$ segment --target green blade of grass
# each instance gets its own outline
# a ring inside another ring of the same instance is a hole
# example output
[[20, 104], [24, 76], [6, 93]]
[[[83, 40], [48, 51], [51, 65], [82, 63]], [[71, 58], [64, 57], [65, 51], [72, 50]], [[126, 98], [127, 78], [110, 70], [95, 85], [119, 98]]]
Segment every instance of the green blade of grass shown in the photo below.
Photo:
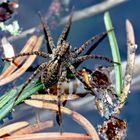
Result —
[[3, 106], [0, 110], [0, 121], [3, 120], [4, 117], [8, 115], [8, 112], [9, 114], [12, 109], [13, 105], [13, 103], [12, 105], [13, 100], [10, 100], [8, 103]]
[[18, 104], [22, 102], [23, 102], [23, 100], [29, 97], [33, 94], [42, 89], [43, 89], [43, 83], [42, 85], [41, 81], [37, 81], [35, 84], [31, 84], [26, 88], [28, 89], [25, 89], [19, 98], [16, 102], [15, 104], [17, 105]]
[[[112, 31], [108, 33], [108, 36], [111, 49], [113, 58], [114, 63], [115, 62], [119, 62], [121, 64], [121, 61], [119, 51], [117, 42], [114, 31]], [[115, 87], [117, 96], [120, 96], [122, 88], [122, 76], [121, 65], [120, 65], [114, 64], [115, 76]], [[112, 23], [110, 17], [109, 12], [106, 12], [104, 15], [104, 20], [105, 26], [107, 31], [113, 29]]]
[[[19, 86], [15, 89], [13, 89], [5, 93], [2, 97], [1, 99], [0, 97], [0, 120], [1, 120], [6, 116], [7, 116], [8, 113], [12, 111], [12, 110], [14, 99], [17, 94], [21, 89], [23, 86], [23, 84]], [[43, 89], [43, 86], [41, 82], [39, 81], [35, 82], [37, 83], [32, 83], [27, 86], [27, 87], [23, 92], [16, 102], [15, 104], [17, 105], [18, 104], [22, 102], [23, 102], [23, 100], [35, 93], [41, 89]]]

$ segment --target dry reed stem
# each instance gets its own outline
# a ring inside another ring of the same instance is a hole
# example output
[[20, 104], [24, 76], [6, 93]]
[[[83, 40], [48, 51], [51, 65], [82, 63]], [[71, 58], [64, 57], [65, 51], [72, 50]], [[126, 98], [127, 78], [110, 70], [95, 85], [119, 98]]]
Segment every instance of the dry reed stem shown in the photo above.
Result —
[[33, 134], [31, 133], [37, 132], [46, 128], [49, 128], [53, 126], [53, 121], [51, 120], [49, 121], [41, 122], [36, 124], [30, 125], [26, 127], [15, 131], [16, 132], [11, 133], [12, 136], [14, 136], [26, 134]]
[[12, 124], [11, 124], [0, 129], [0, 137], [5, 136], [3, 135], [9, 134], [21, 128], [28, 126], [30, 124], [27, 122], [17, 122]]
[[[80, 20], [84, 18], [86, 18], [90, 16], [95, 16], [97, 14], [107, 10], [108, 9], [124, 2], [128, 0], [115, 0], [117, 1], [113, 0], [109, 0], [107, 1], [107, 0], [100, 3], [89, 7], [82, 10], [76, 11], [73, 13], [73, 16], [72, 21], [75, 21]], [[68, 15], [67, 17], [65, 17], [61, 20], [60, 24], [63, 24], [67, 22], [69, 17]]]
[[[84, 128], [92, 139], [93, 140], [99, 140], [99, 137], [94, 127], [93, 126], [88, 120], [78, 113], [69, 109], [65, 107], [62, 107], [61, 105], [61, 111], [66, 114], [72, 117], [73, 121], [74, 120]], [[56, 104], [45, 102], [37, 100], [25, 100], [25, 103], [31, 106], [44, 109], [55, 111], [58, 111], [58, 105]]]
[[127, 46], [128, 50], [127, 55], [127, 65], [126, 67], [124, 80], [122, 92], [121, 96], [119, 98], [119, 102], [118, 106], [114, 109], [115, 114], [119, 114], [121, 109], [122, 109], [124, 105], [127, 98], [129, 92], [132, 79], [133, 75], [134, 66], [135, 58], [135, 52], [136, 48], [135, 39], [133, 27], [130, 21], [128, 20], [126, 20], [126, 24], [127, 40]]
[[[34, 36], [31, 36], [29, 40], [27, 42], [24, 47], [21, 51], [20, 53], [22, 53], [32, 51], [37, 41], [37, 36], [33, 35]], [[11, 63], [11, 64], [0, 76], [0, 80], [8, 76], [13, 72], [15, 71], [16, 68], [17, 70], [17, 66], [15, 64]], [[26, 59], [26, 55], [25, 57], [22, 57], [16, 58], [14, 62], [19, 65]]]
[[[32, 95], [31, 98], [34, 99], [42, 100], [51, 101], [57, 101], [58, 99], [57, 95], [50, 95], [44, 94], [46, 95], [42, 94], [35, 94], [37, 95]], [[61, 101], [70, 100], [72, 100], [80, 98], [80, 96], [76, 95], [61, 95]]]
[[[1, 86], [10, 82], [14, 80], [23, 74], [29, 67], [34, 61], [37, 56], [35, 55], [31, 55], [33, 56], [29, 56], [28, 58], [22, 66], [13, 73], [7, 77], [6, 77], [1, 80], [0, 81], [0, 86]], [[33, 50], [33, 51], [37, 51], [41, 46], [43, 40], [43, 36], [39, 36], [41, 37], [38, 37], [37, 41]]]
[[92, 139], [88, 136], [84, 134], [74, 133], [65, 133], [65, 131], [62, 135], [58, 132], [59, 133], [55, 132], [51, 132], [49, 133], [42, 133], [30, 134], [24, 135], [14, 136], [10, 136], [0, 139], [1, 140], [90, 140]]
[[[104, 11], [106, 11], [106, 10], [118, 5], [128, 0], [108, 0], [107, 2], [107, 0], [103, 2], [98, 4], [84, 9], [79, 11], [75, 11], [73, 14], [74, 16], [72, 20], [75, 21], [91, 16], [93, 16]], [[8, 39], [8, 41], [14, 41], [18, 39], [22, 38], [26, 36], [34, 33], [40, 26], [36, 26], [38, 27], [33, 27], [24, 31], [18, 35], [16, 36], [10, 36]], [[68, 16], [65, 17], [61, 20], [60, 25], [63, 24], [67, 21], [68, 21], [67, 18], [68, 20]]]

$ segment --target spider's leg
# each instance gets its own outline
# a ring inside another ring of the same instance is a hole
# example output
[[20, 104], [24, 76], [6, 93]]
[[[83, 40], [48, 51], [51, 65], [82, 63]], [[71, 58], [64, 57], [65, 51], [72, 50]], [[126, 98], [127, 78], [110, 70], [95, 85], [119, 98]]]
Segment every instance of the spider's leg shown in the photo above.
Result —
[[52, 39], [51, 34], [48, 26], [45, 22], [43, 18], [40, 13], [39, 11], [38, 15], [39, 14], [41, 21], [41, 22], [43, 29], [45, 37], [47, 44], [47, 49], [49, 54], [52, 54], [52, 51], [55, 46], [54, 44], [53, 37]]
[[24, 84], [20, 91], [19, 92], [16, 96], [15, 100], [14, 101], [13, 105], [14, 107], [15, 103], [19, 97], [22, 93], [23, 91], [34, 78], [46, 67], [46, 64], [44, 63], [42, 63], [36, 70], [28, 79]]
[[61, 44], [63, 41], [64, 40], [66, 40], [69, 33], [70, 28], [71, 24], [72, 18], [73, 13], [71, 13], [71, 14], [67, 23], [66, 23], [64, 28], [58, 40], [57, 45]]
[[76, 58], [75, 57], [74, 63], [79, 62], [80, 62], [90, 59], [95, 59], [104, 60], [108, 62], [113, 63], [120, 65], [120, 63], [116, 62], [115, 62], [111, 59], [103, 56], [91, 54], [89, 55], [80, 56]]
[[58, 105], [58, 110], [56, 116], [57, 114], [56, 119], [58, 124], [60, 128], [60, 132], [62, 135], [62, 119], [61, 106], [61, 98], [62, 90], [61, 92], [62, 87], [61, 89], [62, 85], [62, 82], [65, 80], [66, 76], [65, 72], [62, 72], [62, 74], [59, 79], [57, 86], [57, 91]]
[[79, 79], [90, 92], [91, 90], [90, 94], [94, 95], [95, 97], [96, 95], [93, 90], [93, 87], [89, 86], [83, 78], [79, 76], [78, 72], [76, 70], [73, 65], [71, 65], [68, 61], [66, 64], [65, 62], [66, 68], [67, 66], [70, 70], [75, 76], [75, 77]]
[[94, 42], [98, 40], [104, 36], [106, 36], [108, 32], [112, 31], [112, 29], [106, 32], [103, 32], [95, 36], [88, 40], [74, 52], [74, 56], [76, 57], [77, 56], [84, 51], [85, 48], [89, 46], [87, 45], [89, 45]]
[[[103, 41], [107, 35], [108, 34], [104, 34], [101, 38], [92, 45], [91, 46], [84, 55], [89, 55], [99, 44], [99, 43]], [[76, 62], [78, 63], [74, 63], [73, 65], [76, 69], [82, 62]]]
[[108, 34], [105, 34], [92, 45], [91, 46], [84, 55], [89, 55], [99, 44], [99, 43], [103, 41], [107, 35]]
[[34, 51], [32, 52], [27, 52], [19, 54], [16, 55], [10, 58], [1, 58], [4, 60], [8, 61], [12, 61], [14, 64], [14, 60], [19, 57], [31, 55], [35, 55], [40, 56], [44, 58], [49, 58], [49, 54], [39, 51]]

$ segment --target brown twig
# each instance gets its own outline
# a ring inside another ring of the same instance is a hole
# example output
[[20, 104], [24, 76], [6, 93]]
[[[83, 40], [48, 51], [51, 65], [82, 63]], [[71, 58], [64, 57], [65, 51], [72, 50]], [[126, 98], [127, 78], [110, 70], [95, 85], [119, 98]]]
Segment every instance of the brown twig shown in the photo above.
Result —
[[53, 126], [53, 122], [51, 119], [50, 121], [42, 122], [36, 124], [30, 125], [24, 128], [18, 130], [10, 134], [13, 136], [21, 135], [26, 134], [31, 134], [35, 132], [37, 132], [43, 129], [52, 127]]
[[65, 133], [65, 131], [62, 135], [58, 132], [59, 133], [55, 132], [51, 132], [53, 133], [42, 133], [30, 134], [15, 136], [11, 136], [0, 139], [3, 140], [90, 140], [92, 139], [88, 136], [84, 134], [74, 133]]
[[[57, 95], [52, 95], [44, 94], [46, 95], [42, 94], [35, 94], [37, 95], [32, 95], [31, 98], [34, 99], [42, 100], [51, 101], [49, 100], [53, 101], [57, 101], [58, 99]], [[76, 95], [61, 95], [61, 101], [70, 100], [72, 100], [80, 98], [80, 96]]]
[[126, 20], [126, 24], [127, 38], [127, 45], [128, 49], [127, 56], [127, 64], [125, 74], [123, 86], [122, 93], [120, 97], [119, 98], [119, 103], [114, 110], [115, 114], [119, 114], [121, 109], [122, 109], [124, 105], [127, 98], [129, 92], [132, 79], [133, 75], [134, 66], [135, 56], [136, 45], [135, 42], [135, 38], [132, 24], [131, 23], [129, 20]]
[[11, 124], [0, 129], [0, 137], [2, 137], [2, 136], [13, 132], [21, 128], [28, 126], [30, 124], [27, 122], [17, 122], [12, 124]]
[[[110, 8], [120, 4], [128, 0], [111, 0], [109, 1], [105, 1], [96, 5], [89, 7], [79, 11], [76, 11], [72, 14], [74, 15], [73, 17], [73, 21], [76, 21], [87, 17], [96, 15], [97, 14], [107, 10], [107, 9], [111, 9]], [[35, 31], [39, 29], [40, 30], [40, 26], [35, 26], [37, 27], [33, 27], [24, 31], [18, 35], [16, 36], [10, 36], [8, 39], [8, 41], [14, 41], [21, 38], [25, 37], [25, 36], [33, 34]], [[68, 21], [68, 16], [65, 17], [61, 20], [60, 25], [66, 23], [64, 22]]]
[[[78, 113], [69, 109], [65, 107], [62, 107], [61, 105], [61, 111], [66, 114], [70, 116], [85, 129], [88, 133], [92, 139], [93, 140], [99, 140], [99, 137], [94, 127], [93, 126], [88, 120]], [[34, 107], [41, 108], [49, 110], [58, 111], [58, 107], [57, 104], [50, 103], [37, 100], [25, 100], [25, 103], [29, 105]]]
[[[81, 20], [81, 19], [96, 15], [97, 14], [107, 10], [108, 9], [112, 8], [113, 7], [126, 1], [127, 0], [115, 0], [117, 1], [113, 0], [107, 0], [109, 1], [104, 1], [100, 3], [84, 9], [83, 10], [75, 11], [73, 14], [72, 22], [73, 21]], [[63, 24], [67, 22], [65, 21], [68, 21], [69, 16], [66, 16], [68, 17], [64, 17], [61, 21], [60, 24]]]

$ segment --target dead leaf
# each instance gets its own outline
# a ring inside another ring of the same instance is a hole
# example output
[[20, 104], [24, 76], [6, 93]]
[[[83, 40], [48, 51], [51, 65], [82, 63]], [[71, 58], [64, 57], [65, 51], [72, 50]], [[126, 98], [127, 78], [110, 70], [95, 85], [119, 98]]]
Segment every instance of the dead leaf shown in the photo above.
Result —
[[4, 127], [0, 129], [0, 137], [2, 137], [3, 136], [11, 133], [14, 132], [14, 131], [29, 125], [29, 123], [24, 121], [22, 122], [17, 122]]
[[[62, 107], [61, 105], [61, 111], [66, 114], [71, 116], [73, 119], [74, 120], [84, 128], [90, 136], [91, 136], [92, 140], [94, 139], [95, 140], [99, 140], [99, 137], [95, 129], [91, 123], [84, 117], [80, 114], [65, 107]], [[58, 111], [58, 105], [56, 104], [51, 103], [47, 102], [45, 102], [37, 100], [25, 100], [25, 103], [31, 106], [44, 109], [55, 111]]]
[[10, 134], [13, 136], [18, 135], [28, 134], [31, 134], [35, 132], [37, 132], [43, 129], [52, 127], [53, 125], [53, 121], [49, 120], [51, 121], [41, 122], [36, 124], [30, 125], [26, 127], [16, 131]]
[[42, 133], [30, 134], [15, 136], [11, 136], [3, 138], [2, 140], [91, 140], [91, 139], [88, 135], [84, 134], [74, 133], [62, 133], [62, 135], [58, 132], [52, 132], [50, 133]]
[[[31, 55], [33, 56], [29, 56], [29, 57], [22, 66], [13, 73], [7, 77], [6, 77], [1, 80], [0, 81], [0, 86], [1, 86], [10, 82], [14, 80], [18, 77], [22, 75], [34, 61], [37, 56], [35, 55]], [[37, 41], [34, 47], [33, 51], [37, 51], [41, 46], [43, 40], [43, 36], [40, 36], [37, 40]]]
[[[57, 101], [58, 99], [57, 95], [53, 95], [41, 94], [35, 94], [37, 95], [32, 95], [31, 98], [34, 99], [45, 100], [50, 101], [54, 100], [52, 101]], [[61, 101], [70, 100], [72, 100], [80, 98], [80, 96], [76, 95], [61, 95]]]

